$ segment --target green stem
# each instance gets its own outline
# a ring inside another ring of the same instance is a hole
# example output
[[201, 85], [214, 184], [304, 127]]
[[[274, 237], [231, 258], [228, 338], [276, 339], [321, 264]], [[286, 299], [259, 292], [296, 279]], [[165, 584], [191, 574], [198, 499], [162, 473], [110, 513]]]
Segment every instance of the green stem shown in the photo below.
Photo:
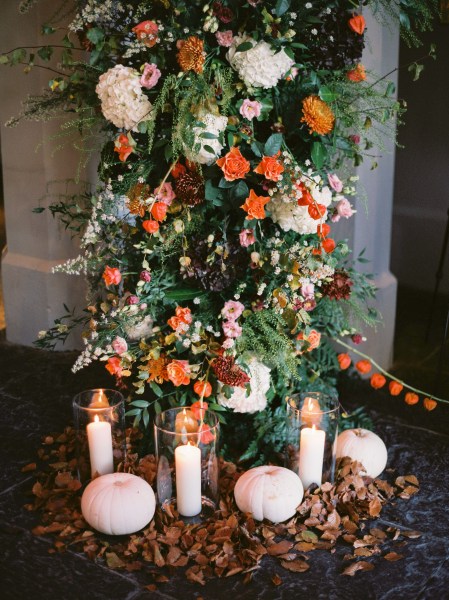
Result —
[[334, 338], [335, 341], [350, 351], [365, 359], [369, 360], [371, 364], [375, 366], [379, 371], [391, 379], [399, 383], [408, 389], [418, 394], [420, 394], [428, 398], [442, 403], [449, 404], [449, 400], [442, 399], [437, 397], [433, 395], [428, 394], [424, 391], [413, 387], [403, 381], [392, 375], [384, 369], [369, 356], [344, 342], [338, 338]]

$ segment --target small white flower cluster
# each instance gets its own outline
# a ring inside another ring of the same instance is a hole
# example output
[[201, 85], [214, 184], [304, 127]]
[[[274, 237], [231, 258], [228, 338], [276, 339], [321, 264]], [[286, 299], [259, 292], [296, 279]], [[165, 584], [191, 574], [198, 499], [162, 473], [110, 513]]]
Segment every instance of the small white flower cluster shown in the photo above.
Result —
[[115, 25], [119, 13], [124, 13], [125, 9], [123, 5], [116, 0], [104, 0], [100, 3], [96, 0], [89, 0], [68, 26], [69, 30], [75, 32], [84, 29], [85, 25], [94, 23], [98, 26], [110, 24]]
[[134, 54], [138, 54], [145, 51], [147, 49], [145, 45], [143, 42], [136, 38], [137, 39], [130, 40], [126, 42], [125, 43], [127, 47], [127, 49], [123, 56], [123, 58], [131, 58]]
[[264, 410], [267, 404], [267, 399], [266, 394], [270, 387], [270, 368], [258, 360], [255, 356], [252, 356], [244, 361], [250, 378], [249, 386], [250, 390], [248, 395], [246, 387], [234, 387], [230, 398], [227, 398], [221, 390], [223, 385], [219, 383], [218, 388], [217, 400], [219, 404], [238, 413], [253, 413]]
[[141, 121], [150, 119], [150, 113], [152, 109], [152, 105], [142, 90], [140, 82], [140, 76], [137, 70], [118, 64], [101, 75], [98, 83], [96, 87], [96, 92], [100, 99], [101, 103], [101, 107], [104, 117], [115, 125], [116, 127], [134, 131], [138, 131], [137, 125]]
[[[187, 159], [193, 162], [210, 165], [218, 158], [221, 153], [223, 146], [218, 139], [220, 134], [226, 129], [228, 120], [227, 117], [204, 111], [200, 111], [195, 117], [199, 122], [204, 123], [204, 127], [198, 126], [193, 127], [193, 132], [195, 136], [192, 149], [184, 145], [184, 153]], [[207, 134], [216, 136], [215, 138], [201, 137]], [[213, 152], [212, 154], [205, 146], [208, 146]]]
[[63, 263], [55, 266], [52, 269], [52, 273], [56, 273], [61, 272], [71, 275], [87, 275], [89, 271], [89, 262], [92, 257], [92, 253], [86, 253], [85, 255], [81, 255], [81, 254], [74, 258], [70, 259]]
[[[249, 88], [263, 88], [268, 89], [276, 86], [278, 82], [289, 70], [293, 66], [294, 62], [283, 50], [277, 52], [264, 40], [257, 42], [246, 34], [241, 36], [236, 36], [227, 54], [227, 58], [233, 68], [238, 72], [239, 76]], [[237, 47], [246, 42], [252, 43], [252, 48], [245, 51], [237, 52]]]

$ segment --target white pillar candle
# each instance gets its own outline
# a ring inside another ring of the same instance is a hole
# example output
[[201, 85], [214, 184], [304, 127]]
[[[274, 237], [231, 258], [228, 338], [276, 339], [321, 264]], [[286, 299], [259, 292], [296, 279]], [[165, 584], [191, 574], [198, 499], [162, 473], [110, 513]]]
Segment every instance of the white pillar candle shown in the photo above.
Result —
[[95, 414], [94, 421], [87, 425], [87, 432], [92, 478], [98, 475], [104, 475], [114, 472], [112, 434], [111, 424], [106, 421], [100, 421], [98, 415]]
[[299, 463], [299, 476], [305, 490], [313, 483], [321, 486], [325, 440], [325, 432], [321, 430], [316, 429], [314, 425], [312, 428], [302, 428], [300, 438]]
[[177, 495], [177, 505], [179, 513], [184, 516], [189, 517], [197, 515], [201, 512], [202, 505], [201, 490], [201, 452], [199, 447], [189, 444], [179, 445], [175, 450], [176, 491]]

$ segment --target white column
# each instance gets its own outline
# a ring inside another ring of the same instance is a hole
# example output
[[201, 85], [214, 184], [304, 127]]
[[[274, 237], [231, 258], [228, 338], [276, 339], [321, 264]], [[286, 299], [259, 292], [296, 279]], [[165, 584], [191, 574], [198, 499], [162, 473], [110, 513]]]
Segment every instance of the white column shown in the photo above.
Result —
[[[21, 66], [0, 66], [0, 132], [3, 172], [6, 222], [7, 248], [2, 257], [2, 278], [6, 317], [7, 339], [12, 342], [29, 345], [36, 339], [38, 331], [51, 327], [54, 319], [64, 313], [63, 303], [80, 309], [84, 306], [82, 278], [51, 273], [52, 267], [78, 254], [76, 244], [71, 239], [70, 233], [47, 211], [42, 214], [32, 213], [33, 207], [49, 205], [49, 199], [44, 197], [47, 192], [58, 194], [67, 190], [64, 180], [75, 177], [79, 156], [69, 143], [66, 149], [54, 152], [56, 147], [63, 141], [49, 139], [59, 133], [61, 121], [39, 122], [24, 121], [14, 128], [4, 128], [5, 121], [21, 112], [21, 102], [27, 95], [39, 94], [53, 75], [44, 69], [34, 68], [26, 75]], [[35, 46], [41, 44], [51, 44], [52, 39], [40, 36], [40, 28], [54, 11], [54, 6], [39, 3], [25, 16], [19, 15], [16, 2], [6, 2], [2, 7], [2, 18], [0, 24], [1, 51], [7, 51], [21, 45]], [[65, 349], [78, 345], [75, 339]]]
[[[371, 161], [367, 158], [357, 170], [360, 180], [360, 189], [365, 190], [368, 199], [366, 211], [361, 197], [357, 203], [357, 212], [349, 222], [341, 223], [341, 228], [335, 228], [340, 234], [349, 238], [353, 251], [354, 258], [358, 256], [362, 250], [366, 249], [365, 256], [370, 262], [366, 264], [357, 263], [357, 269], [363, 271], [376, 274], [374, 282], [378, 289], [375, 305], [382, 315], [382, 324], [375, 330], [366, 327], [362, 329], [368, 340], [359, 349], [370, 355], [384, 367], [388, 368], [392, 365], [396, 304], [397, 282], [390, 269], [391, 236], [395, 157], [395, 148], [392, 142], [385, 140], [386, 149], [378, 160], [378, 167], [371, 171]], [[382, 76], [394, 69], [398, 66], [399, 50], [399, 27], [382, 27], [366, 10], [364, 12], [367, 23], [367, 42], [362, 61], [367, 68]], [[397, 84], [397, 72], [387, 78]]]

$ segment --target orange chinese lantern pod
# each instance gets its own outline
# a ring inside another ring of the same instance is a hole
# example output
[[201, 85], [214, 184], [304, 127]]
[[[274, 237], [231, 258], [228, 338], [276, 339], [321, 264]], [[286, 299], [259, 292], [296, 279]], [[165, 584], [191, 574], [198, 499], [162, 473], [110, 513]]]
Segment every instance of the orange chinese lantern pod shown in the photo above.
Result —
[[425, 398], [423, 402], [424, 406], [426, 410], [431, 411], [435, 409], [437, 405], [437, 403], [436, 401], [429, 398]]
[[365, 359], [366, 360], [361, 360], [356, 363], [355, 366], [358, 371], [362, 374], [366, 374], [370, 372], [372, 368], [371, 362], [370, 361]]
[[419, 401], [419, 396], [416, 394], [412, 392], [408, 392], [405, 396], [405, 402], [409, 405], [414, 405], [418, 403]]
[[325, 238], [328, 236], [331, 230], [331, 228], [329, 224], [325, 223], [321, 224], [320, 223], [317, 227], [317, 233], [320, 237]]
[[340, 353], [337, 357], [340, 367], [341, 370], [346, 370], [350, 366], [352, 361], [351, 360], [350, 356], [346, 353]]
[[403, 389], [403, 385], [396, 381], [391, 381], [389, 385], [389, 390], [391, 395], [393, 396], [397, 396], [401, 393]]
[[375, 389], [379, 389], [383, 387], [386, 383], [386, 379], [382, 374], [378, 373], [374, 373], [371, 377], [370, 382], [371, 386]]
[[154, 204], [151, 209], [151, 213], [155, 220], [158, 221], [162, 221], [165, 219], [168, 207], [166, 203], [164, 202], [159, 201]]
[[362, 35], [365, 29], [366, 25], [365, 19], [364, 19], [363, 15], [355, 15], [350, 19], [348, 23], [350, 28], [356, 33], [360, 35]]
[[211, 384], [207, 381], [196, 381], [194, 385], [194, 392], [200, 396], [204, 396], [202, 397], [207, 398], [211, 395], [212, 391], [212, 387]]
[[157, 221], [153, 220], [147, 220], [143, 221], [142, 225], [146, 232], [151, 234], [156, 233], [159, 229], [159, 224]]
[[315, 203], [308, 206], [308, 212], [311, 218], [315, 220], [321, 219], [325, 214], [327, 209], [325, 205], [317, 203]]
[[336, 245], [336, 243], [332, 238], [328, 238], [324, 240], [323, 240], [321, 244], [325, 252], [328, 254], [332, 253], [335, 249]]

